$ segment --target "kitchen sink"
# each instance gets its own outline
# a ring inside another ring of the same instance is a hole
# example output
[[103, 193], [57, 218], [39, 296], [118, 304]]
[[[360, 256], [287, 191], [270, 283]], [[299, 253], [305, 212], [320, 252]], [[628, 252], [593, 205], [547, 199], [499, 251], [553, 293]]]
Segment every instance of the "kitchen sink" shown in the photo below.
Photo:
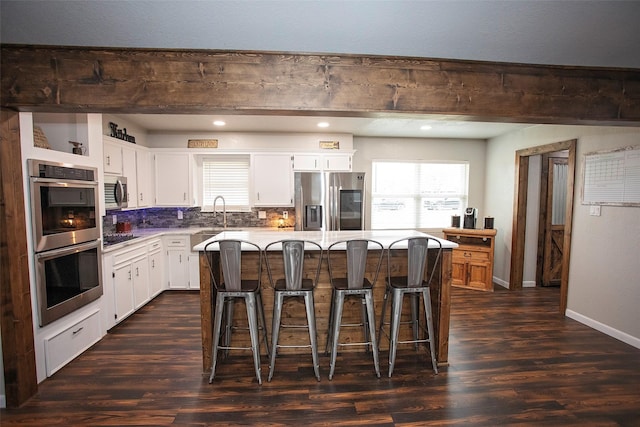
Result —
[[245, 229], [237, 228], [213, 228], [209, 229], [204, 229], [190, 235], [190, 243], [192, 247], [224, 231], [242, 231]]

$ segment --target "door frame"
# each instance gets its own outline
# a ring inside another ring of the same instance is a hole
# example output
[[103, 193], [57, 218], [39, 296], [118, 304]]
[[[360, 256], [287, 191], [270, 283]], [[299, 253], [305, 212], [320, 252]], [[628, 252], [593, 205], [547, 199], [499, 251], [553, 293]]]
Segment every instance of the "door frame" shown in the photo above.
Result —
[[529, 175], [529, 157], [533, 156], [566, 150], [568, 151], [567, 195], [565, 209], [565, 220], [563, 244], [564, 248], [562, 260], [562, 272], [560, 288], [560, 297], [559, 312], [564, 315], [567, 306], [568, 282], [570, 259], [575, 173], [577, 139], [570, 140], [517, 150], [515, 156], [515, 187], [512, 232], [512, 246], [510, 268], [509, 290], [522, 289], [524, 265], [527, 195], [527, 190]]

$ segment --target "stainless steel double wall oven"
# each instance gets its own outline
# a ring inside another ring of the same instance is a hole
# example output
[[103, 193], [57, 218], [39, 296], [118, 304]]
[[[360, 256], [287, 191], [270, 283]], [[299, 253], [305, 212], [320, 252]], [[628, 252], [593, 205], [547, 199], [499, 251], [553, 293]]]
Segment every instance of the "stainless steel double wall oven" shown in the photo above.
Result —
[[98, 208], [99, 194], [96, 168], [37, 160], [28, 160], [30, 187], [33, 241], [34, 249], [37, 297], [40, 327], [48, 324], [102, 296], [99, 214]]

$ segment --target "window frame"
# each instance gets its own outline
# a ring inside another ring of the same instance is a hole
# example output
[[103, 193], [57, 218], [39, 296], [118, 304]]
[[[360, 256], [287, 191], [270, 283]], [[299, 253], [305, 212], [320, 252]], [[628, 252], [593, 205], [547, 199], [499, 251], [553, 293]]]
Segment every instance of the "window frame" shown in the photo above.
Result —
[[[370, 211], [370, 229], [377, 230], [393, 228], [402, 229], [437, 230], [451, 226], [451, 215], [458, 215], [462, 216], [468, 204], [469, 196], [470, 161], [447, 161], [382, 159], [371, 161], [372, 177]], [[433, 189], [428, 190], [424, 186], [426, 182], [421, 182], [428, 175], [417, 169], [427, 167], [431, 165], [438, 167], [450, 165], [464, 166], [463, 174], [461, 191], [444, 193]], [[415, 169], [414, 179], [409, 185], [403, 186], [403, 190], [409, 188], [409, 191], [400, 191], [379, 189], [378, 182], [379, 166], [385, 164], [403, 165]], [[389, 200], [389, 206], [384, 210], [393, 211], [394, 221], [380, 219], [376, 219], [376, 206], [380, 204], [378, 200], [384, 202], [384, 198]], [[424, 216], [428, 211], [438, 215], [440, 222], [435, 224], [424, 222]], [[405, 224], [398, 226], [396, 221], [400, 217], [400, 210], [404, 210], [407, 204], [410, 204], [408, 214], [402, 218]], [[437, 203], [428, 209], [425, 199], [442, 199], [443, 203]], [[459, 200], [457, 209], [452, 209], [446, 204], [447, 199]], [[399, 199], [406, 199], [405, 203], [398, 202]], [[412, 223], [407, 225], [407, 217]]]
[[[216, 196], [220, 195], [224, 197], [227, 212], [251, 212], [251, 169], [250, 154], [242, 154], [226, 154], [204, 155], [198, 156], [197, 160], [198, 168], [198, 188], [199, 204], [201, 208], [201, 212], [213, 212], [213, 201], [205, 200], [205, 193], [207, 190], [207, 186], [205, 182], [207, 170], [207, 163], [243, 163], [246, 167], [242, 169], [245, 173], [244, 197], [247, 204], [239, 204], [234, 202], [234, 198], [231, 193], [236, 192], [233, 190], [224, 190], [216, 192]], [[218, 209], [222, 209], [219, 204]]]

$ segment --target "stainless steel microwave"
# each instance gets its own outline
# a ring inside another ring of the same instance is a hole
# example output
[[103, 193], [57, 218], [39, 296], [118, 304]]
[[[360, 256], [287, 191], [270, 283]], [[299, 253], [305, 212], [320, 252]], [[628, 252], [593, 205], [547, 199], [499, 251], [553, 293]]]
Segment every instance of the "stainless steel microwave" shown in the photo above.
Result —
[[105, 175], [104, 180], [105, 206], [105, 210], [115, 210], [129, 207], [128, 206], [128, 196], [127, 179], [126, 177]]

